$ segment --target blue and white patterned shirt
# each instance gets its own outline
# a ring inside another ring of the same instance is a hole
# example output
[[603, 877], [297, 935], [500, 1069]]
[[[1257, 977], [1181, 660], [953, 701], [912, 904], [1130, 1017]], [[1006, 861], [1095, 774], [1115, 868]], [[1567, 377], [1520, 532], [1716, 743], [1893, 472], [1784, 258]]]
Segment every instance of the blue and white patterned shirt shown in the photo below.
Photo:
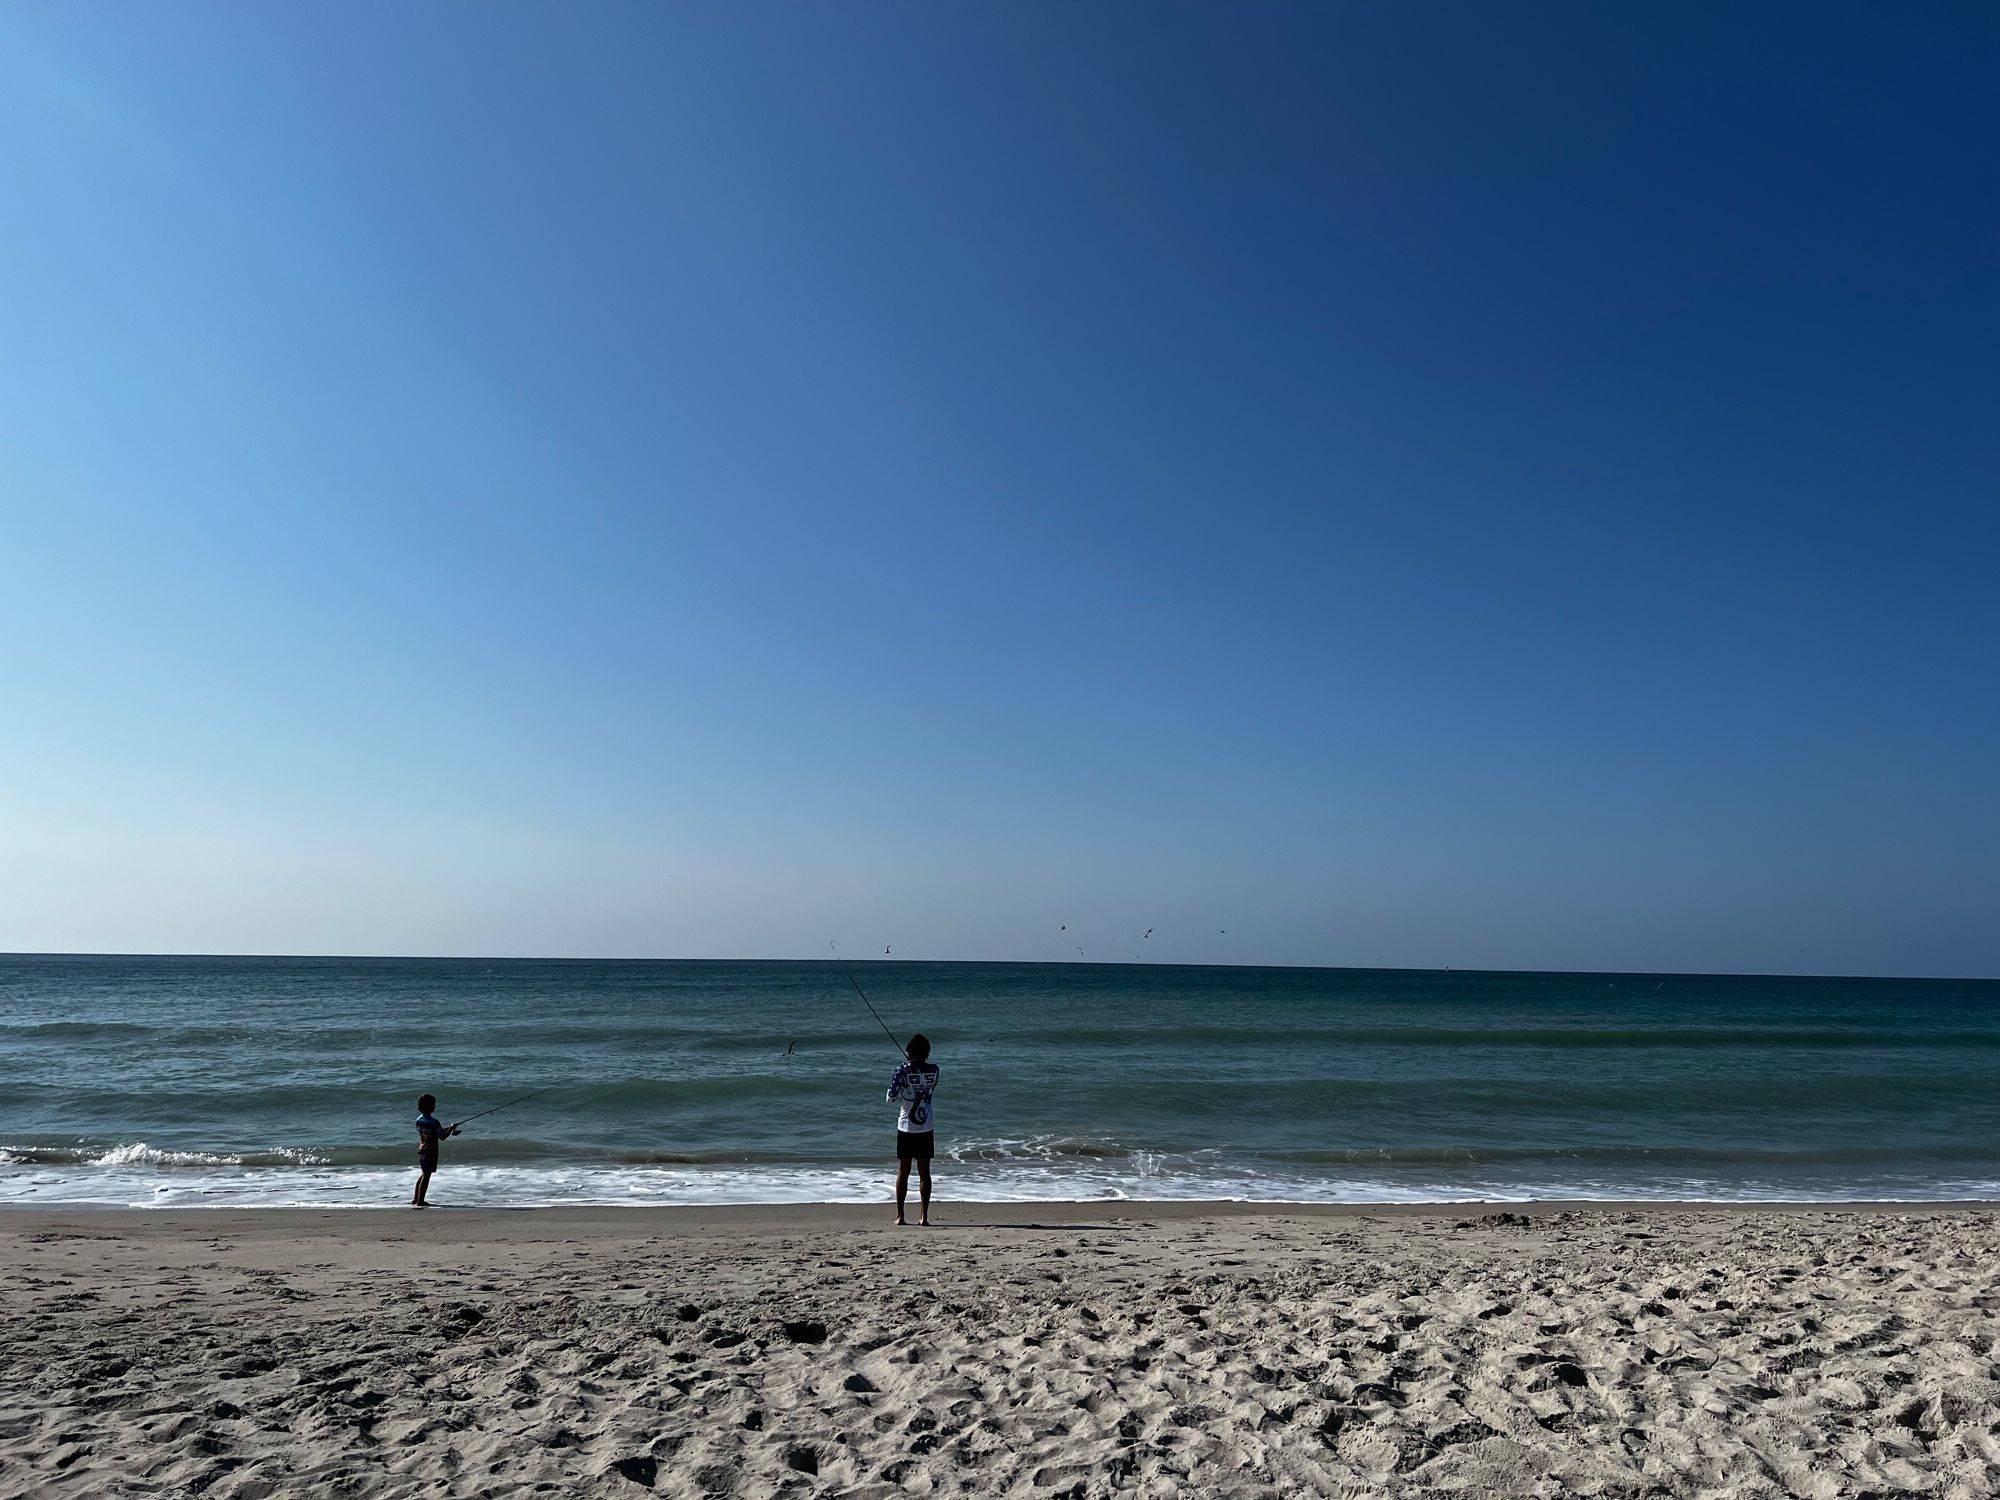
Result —
[[899, 1131], [906, 1133], [924, 1133], [933, 1131], [935, 1127], [933, 1096], [938, 1085], [939, 1070], [936, 1064], [927, 1062], [921, 1066], [907, 1062], [896, 1071], [887, 1091], [887, 1100], [901, 1104], [898, 1126]]

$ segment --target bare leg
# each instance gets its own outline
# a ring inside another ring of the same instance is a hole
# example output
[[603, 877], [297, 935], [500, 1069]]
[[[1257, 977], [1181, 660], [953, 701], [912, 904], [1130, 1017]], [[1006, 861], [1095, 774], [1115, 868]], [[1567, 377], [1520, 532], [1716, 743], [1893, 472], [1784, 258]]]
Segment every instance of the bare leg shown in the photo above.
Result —
[[432, 1174], [430, 1168], [420, 1168], [420, 1172], [412, 1198], [412, 1206], [420, 1208], [427, 1206], [426, 1199], [428, 1183]]
[[932, 1193], [931, 1164], [927, 1159], [918, 1163], [920, 1178], [920, 1225], [928, 1226], [928, 1214]]
[[909, 1159], [899, 1159], [896, 1180], [896, 1201], [897, 1209], [895, 1223], [900, 1226], [906, 1223], [904, 1207], [906, 1201], [911, 1163]]

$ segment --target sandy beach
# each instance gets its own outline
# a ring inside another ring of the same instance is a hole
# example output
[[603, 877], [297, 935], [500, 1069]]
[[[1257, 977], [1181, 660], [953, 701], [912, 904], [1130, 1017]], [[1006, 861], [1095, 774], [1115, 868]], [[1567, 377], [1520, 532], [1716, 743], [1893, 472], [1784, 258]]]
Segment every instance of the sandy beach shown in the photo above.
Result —
[[2000, 1289], [1992, 1207], [1297, 1210], [1100, 1202], [1092, 1205], [941, 1205], [933, 1229], [892, 1229], [884, 1209], [842, 1206], [588, 1211], [8, 1212], [0, 1223], [0, 1495], [526, 1495], [1224, 1495], [1985, 1496], [2000, 1490]]

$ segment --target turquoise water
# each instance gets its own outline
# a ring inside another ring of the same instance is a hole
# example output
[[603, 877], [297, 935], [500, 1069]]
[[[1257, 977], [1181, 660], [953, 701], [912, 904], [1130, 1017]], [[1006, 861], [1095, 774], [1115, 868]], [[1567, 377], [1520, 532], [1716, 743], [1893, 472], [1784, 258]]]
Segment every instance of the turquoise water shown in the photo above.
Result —
[[[939, 1171], [951, 1196], [997, 1198], [1177, 1197], [1294, 1200], [2000, 1197], [2000, 982], [872, 962], [850, 969], [897, 1032], [927, 1031], [940, 1061]], [[545, 1093], [479, 1121], [448, 1146], [438, 1201], [516, 1204], [864, 1200], [883, 1196], [895, 1114], [882, 1095], [898, 1057], [835, 963], [0, 957], [0, 1202], [181, 1204], [388, 1204], [408, 1195], [416, 1094], [435, 1091], [448, 1121], [536, 1089]]]

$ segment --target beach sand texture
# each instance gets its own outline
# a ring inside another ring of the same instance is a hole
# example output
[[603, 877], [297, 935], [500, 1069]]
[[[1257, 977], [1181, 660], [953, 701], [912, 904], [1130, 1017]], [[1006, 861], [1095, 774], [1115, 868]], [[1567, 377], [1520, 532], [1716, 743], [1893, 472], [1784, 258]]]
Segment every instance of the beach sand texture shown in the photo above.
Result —
[[840, 1207], [552, 1212], [13, 1212], [0, 1217], [0, 1495], [270, 1496], [1150, 1495], [1987, 1496], [2000, 1491], [2000, 1298], [1990, 1209], [1258, 1211], [1128, 1204], [941, 1206], [938, 1228], [893, 1230], [885, 1209]]

